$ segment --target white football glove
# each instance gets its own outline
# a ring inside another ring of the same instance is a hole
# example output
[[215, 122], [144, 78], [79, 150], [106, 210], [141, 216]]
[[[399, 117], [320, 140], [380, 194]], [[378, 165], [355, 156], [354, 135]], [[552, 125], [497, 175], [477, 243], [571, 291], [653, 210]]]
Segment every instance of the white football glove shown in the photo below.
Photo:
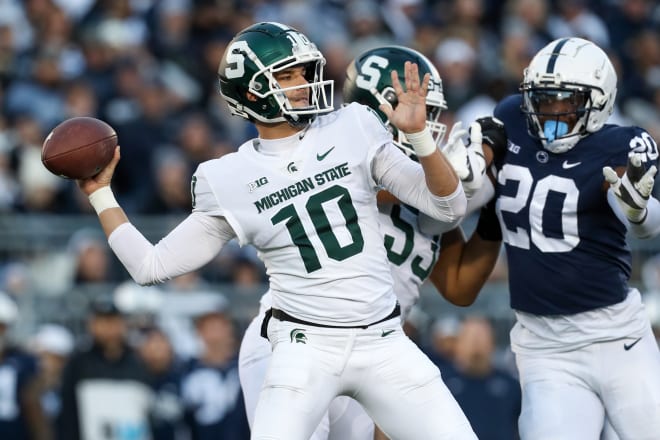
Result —
[[636, 223], [640, 223], [644, 221], [647, 213], [647, 208], [648, 201], [654, 186], [654, 177], [657, 172], [657, 167], [654, 165], [645, 171], [642, 161], [643, 153], [630, 153], [626, 171], [620, 179], [617, 173], [609, 166], [603, 168], [603, 174], [605, 178], [610, 185], [623, 212], [630, 222]]
[[470, 125], [469, 134], [469, 145], [466, 146], [462, 139], [462, 137], [468, 134], [468, 130], [462, 128], [462, 122], [459, 121], [454, 124], [451, 129], [445, 145], [441, 150], [454, 169], [462, 183], [465, 194], [468, 199], [479, 190], [482, 184], [485, 173], [485, 159], [483, 151], [481, 126], [475, 122]]

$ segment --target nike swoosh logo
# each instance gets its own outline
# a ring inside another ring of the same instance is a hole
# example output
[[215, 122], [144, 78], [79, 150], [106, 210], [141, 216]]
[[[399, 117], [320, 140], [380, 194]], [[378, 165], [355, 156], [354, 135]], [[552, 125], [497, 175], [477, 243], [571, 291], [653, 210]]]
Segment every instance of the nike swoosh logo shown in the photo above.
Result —
[[637, 339], [630, 344], [625, 344], [624, 342], [624, 350], [628, 351], [629, 350], [635, 346], [642, 338], [641, 337]]
[[317, 152], [317, 160], [320, 161], [324, 160], [334, 149], [336, 147], [334, 146], [332, 147], [324, 153], [322, 154], [318, 154]]
[[562, 164], [562, 168], [565, 169], [569, 169], [577, 166], [581, 164], [581, 162], [569, 163], [568, 161], [564, 161]]
[[385, 337], [393, 333], [396, 330], [386, 330], [388, 331], [383, 330], [381, 336], [381, 337]]

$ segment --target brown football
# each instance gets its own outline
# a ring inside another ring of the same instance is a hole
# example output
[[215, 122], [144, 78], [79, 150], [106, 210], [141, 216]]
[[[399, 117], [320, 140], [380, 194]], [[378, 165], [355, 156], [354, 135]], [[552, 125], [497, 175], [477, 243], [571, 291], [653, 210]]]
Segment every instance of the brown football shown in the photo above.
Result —
[[117, 135], [114, 129], [107, 123], [98, 119], [90, 117], [76, 117], [67, 120], [56, 126], [46, 138], [43, 144], [41, 158], [44, 165], [52, 174], [71, 179], [82, 179], [94, 176], [104, 168], [112, 159], [117, 142]]

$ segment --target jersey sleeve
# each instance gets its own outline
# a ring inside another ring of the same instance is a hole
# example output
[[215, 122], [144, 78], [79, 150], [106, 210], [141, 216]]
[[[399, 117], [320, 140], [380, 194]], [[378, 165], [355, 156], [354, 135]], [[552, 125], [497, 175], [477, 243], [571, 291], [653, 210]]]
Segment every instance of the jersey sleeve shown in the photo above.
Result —
[[657, 143], [649, 133], [645, 129], [634, 126], [618, 127], [607, 131], [607, 136], [608, 144], [611, 144], [615, 150], [609, 157], [607, 165], [614, 168], [627, 166], [628, 155], [619, 153], [622, 148], [628, 153], [642, 153], [642, 162], [646, 171], [653, 165], [658, 166], [658, 148]]
[[233, 230], [223, 217], [215, 216], [210, 216], [200, 212], [194, 212], [178, 225], [166, 236], [155, 245], [150, 242], [130, 223], [124, 223], [114, 230], [108, 239], [110, 246], [136, 283], [143, 285], [164, 282], [174, 277], [200, 268], [207, 263], [221, 250], [225, 243], [235, 236]]
[[445, 196], [436, 196], [429, 191], [427, 186], [423, 168], [408, 157], [392, 143], [387, 143], [378, 149], [373, 164], [373, 174], [376, 182], [404, 203], [414, 207], [438, 221], [448, 223], [449, 229], [459, 223], [464, 215], [467, 203], [462, 187], [460, 183], [452, 194]]
[[191, 188], [193, 204], [193, 213], [202, 213], [209, 216], [223, 217], [223, 220], [232, 231], [241, 245], [245, 245], [247, 241], [245, 233], [240, 223], [232, 211], [220, 203], [221, 198], [216, 195], [216, 190], [221, 191], [220, 184], [214, 186], [212, 183], [213, 176], [221, 176], [226, 175], [218, 160], [210, 160], [199, 165], [191, 181]]
[[193, 212], [202, 212], [211, 215], [223, 215], [222, 208], [220, 207], [216, 196], [207, 177], [206, 168], [205, 164], [201, 164], [197, 169], [192, 178], [191, 183], [191, 189]]

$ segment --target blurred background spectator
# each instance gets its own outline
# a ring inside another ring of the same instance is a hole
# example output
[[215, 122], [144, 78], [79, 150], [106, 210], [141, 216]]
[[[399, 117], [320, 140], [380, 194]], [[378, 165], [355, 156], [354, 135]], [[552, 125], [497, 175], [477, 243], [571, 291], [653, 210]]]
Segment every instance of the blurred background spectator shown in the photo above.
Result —
[[445, 382], [468, 418], [478, 438], [484, 440], [505, 440], [518, 438], [517, 423], [521, 405], [521, 392], [517, 378], [495, 365], [495, 334], [491, 323], [486, 318], [472, 315], [467, 317], [461, 322], [456, 339], [452, 364], [442, 371]]
[[37, 357], [40, 366], [38, 383], [41, 404], [43, 411], [49, 422], [50, 428], [54, 431], [56, 427], [56, 420], [60, 416], [61, 406], [61, 381], [63, 369], [74, 347], [74, 337], [67, 328], [57, 324], [43, 324], [39, 328], [29, 344], [30, 351]]
[[233, 320], [229, 313], [227, 300], [219, 296], [217, 302], [206, 309], [199, 312], [195, 319], [195, 326], [202, 344], [201, 352], [194, 358], [188, 361], [185, 367], [181, 387], [187, 422], [191, 428], [193, 438], [201, 440], [225, 439], [230, 440], [240, 440], [249, 438], [249, 429], [238, 376], [238, 341], [236, 337]]
[[18, 308], [10, 297], [4, 293], [0, 291], [0, 437], [9, 439], [26, 440], [50, 440], [52, 436], [52, 430], [40, 403], [38, 370], [36, 357], [13, 344], [9, 336], [9, 330], [19, 317]]
[[553, 38], [571, 35], [592, 39], [620, 62], [619, 109], [623, 115], [647, 129], [657, 131], [660, 110], [656, 97], [660, 82], [659, 6], [651, 0], [509, 0], [503, 3], [484, 0], [368, 0], [328, 1], [270, 0], [255, 2], [225, 2], [206, 0], [77, 0], [73, 2], [50, 0], [4, 0], [0, 5], [0, 105], [3, 117], [0, 127], [4, 139], [16, 139], [0, 150], [9, 162], [3, 176], [15, 198], [4, 202], [24, 212], [60, 212], [63, 182], [39, 175], [38, 151], [44, 136], [55, 125], [68, 117], [84, 115], [104, 118], [117, 129], [124, 155], [117, 171], [114, 190], [131, 213], [155, 214], [183, 209], [186, 202], [175, 179], [185, 180], [200, 161], [232, 151], [253, 133], [241, 119], [229, 117], [216, 92], [216, 70], [221, 53], [232, 35], [251, 21], [278, 20], [300, 28], [317, 42], [328, 58], [327, 74], [337, 81], [335, 90], [340, 91], [345, 66], [356, 54], [376, 45], [397, 44], [414, 46], [436, 62], [442, 76], [451, 114], [477, 96], [489, 96], [476, 113], [488, 112], [498, 97], [515, 91], [531, 55]]
[[150, 439], [149, 416], [152, 395], [147, 369], [127, 340], [127, 324], [125, 318], [114, 302], [112, 295], [104, 295], [91, 300], [88, 322], [88, 339], [76, 352], [72, 354], [64, 368], [61, 389], [61, 409], [57, 423], [60, 439], [79, 440], [100, 438], [123, 439]]
[[189, 432], [184, 423], [184, 412], [180, 389], [180, 384], [182, 376], [182, 364], [175, 354], [170, 341], [166, 334], [157, 327], [152, 327], [145, 330], [138, 346], [138, 352], [148, 371], [150, 380], [150, 385], [154, 394], [149, 414], [152, 439], [163, 440], [173, 440], [180, 439]]
[[430, 331], [430, 343], [426, 353], [442, 371], [452, 366], [454, 362], [457, 342], [457, 337], [460, 326], [460, 321], [455, 315], [449, 315], [438, 319], [432, 325]]

